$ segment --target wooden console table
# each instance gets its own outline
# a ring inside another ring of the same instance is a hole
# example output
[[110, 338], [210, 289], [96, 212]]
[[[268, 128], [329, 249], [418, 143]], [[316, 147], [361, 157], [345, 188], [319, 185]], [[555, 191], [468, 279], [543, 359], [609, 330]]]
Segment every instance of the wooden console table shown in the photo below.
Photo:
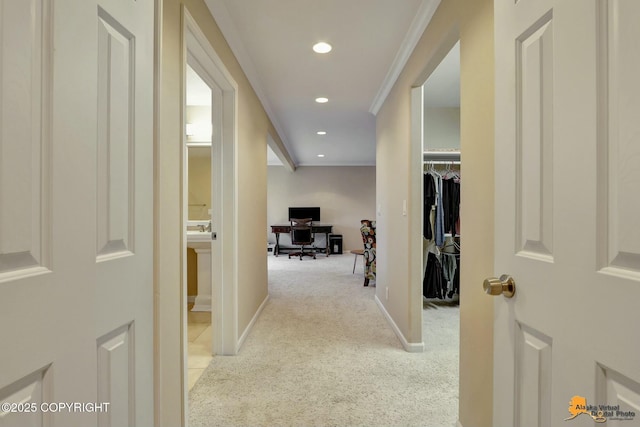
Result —
[[[324, 224], [313, 224], [312, 228], [312, 232], [314, 235], [318, 233], [325, 234], [326, 240], [326, 245], [325, 252], [328, 257], [330, 253], [329, 235], [332, 231], [332, 225]], [[274, 248], [274, 254], [276, 257], [279, 255], [280, 249], [279, 241], [280, 233], [290, 233], [291, 229], [290, 224], [286, 224], [282, 225], [271, 225], [272, 233], [274, 233], [276, 240], [276, 244]]]

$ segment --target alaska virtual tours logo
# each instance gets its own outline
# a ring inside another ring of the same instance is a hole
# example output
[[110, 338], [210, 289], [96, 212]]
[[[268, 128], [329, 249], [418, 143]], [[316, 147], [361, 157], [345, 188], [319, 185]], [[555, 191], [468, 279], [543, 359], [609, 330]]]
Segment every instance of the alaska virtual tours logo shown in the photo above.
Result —
[[624, 411], [620, 409], [620, 405], [588, 405], [585, 397], [579, 396], [574, 396], [570, 399], [568, 410], [571, 416], [565, 419], [565, 421], [573, 419], [584, 414], [592, 418], [597, 423], [605, 423], [608, 419], [613, 420], [632, 421], [637, 414], [633, 411]]

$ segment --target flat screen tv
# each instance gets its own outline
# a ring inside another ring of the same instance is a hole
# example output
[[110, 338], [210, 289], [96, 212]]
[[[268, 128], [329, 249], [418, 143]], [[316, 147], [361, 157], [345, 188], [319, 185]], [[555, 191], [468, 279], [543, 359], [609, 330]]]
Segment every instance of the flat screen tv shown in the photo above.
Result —
[[288, 217], [289, 219], [294, 218], [298, 219], [307, 218], [312, 218], [312, 220], [317, 222], [320, 221], [320, 207], [289, 207], [288, 210], [289, 215]]

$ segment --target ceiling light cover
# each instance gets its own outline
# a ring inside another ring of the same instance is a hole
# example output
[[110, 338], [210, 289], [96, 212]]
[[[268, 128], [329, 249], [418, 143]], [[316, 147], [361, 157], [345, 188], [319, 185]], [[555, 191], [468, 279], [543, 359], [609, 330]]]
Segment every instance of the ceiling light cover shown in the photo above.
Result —
[[318, 131], [317, 134], [320, 135], [325, 135], [328, 133], [325, 131]]
[[313, 49], [316, 53], [320, 53], [322, 54], [330, 52], [332, 50], [332, 46], [329, 44], [325, 42], [318, 42], [320, 43], [316, 43], [313, 47]]
[[318, 154], [317, 157], [322, 158], [326, 156], [323, 154]]
[[328, 98], [324, 97], [319, 97], [314, 100], [318, 103], [326, 103], [328, 102]]

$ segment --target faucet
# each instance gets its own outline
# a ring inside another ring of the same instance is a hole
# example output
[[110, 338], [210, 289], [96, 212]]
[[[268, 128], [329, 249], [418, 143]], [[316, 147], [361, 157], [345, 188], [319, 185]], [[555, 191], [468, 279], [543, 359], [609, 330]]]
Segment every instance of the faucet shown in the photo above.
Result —
[[206, 226], [203, 224], [199, 224], [198, 227], [201, 233], [202, 232], [211, 232], [212, 230], [212, 223], [210, 220]]

